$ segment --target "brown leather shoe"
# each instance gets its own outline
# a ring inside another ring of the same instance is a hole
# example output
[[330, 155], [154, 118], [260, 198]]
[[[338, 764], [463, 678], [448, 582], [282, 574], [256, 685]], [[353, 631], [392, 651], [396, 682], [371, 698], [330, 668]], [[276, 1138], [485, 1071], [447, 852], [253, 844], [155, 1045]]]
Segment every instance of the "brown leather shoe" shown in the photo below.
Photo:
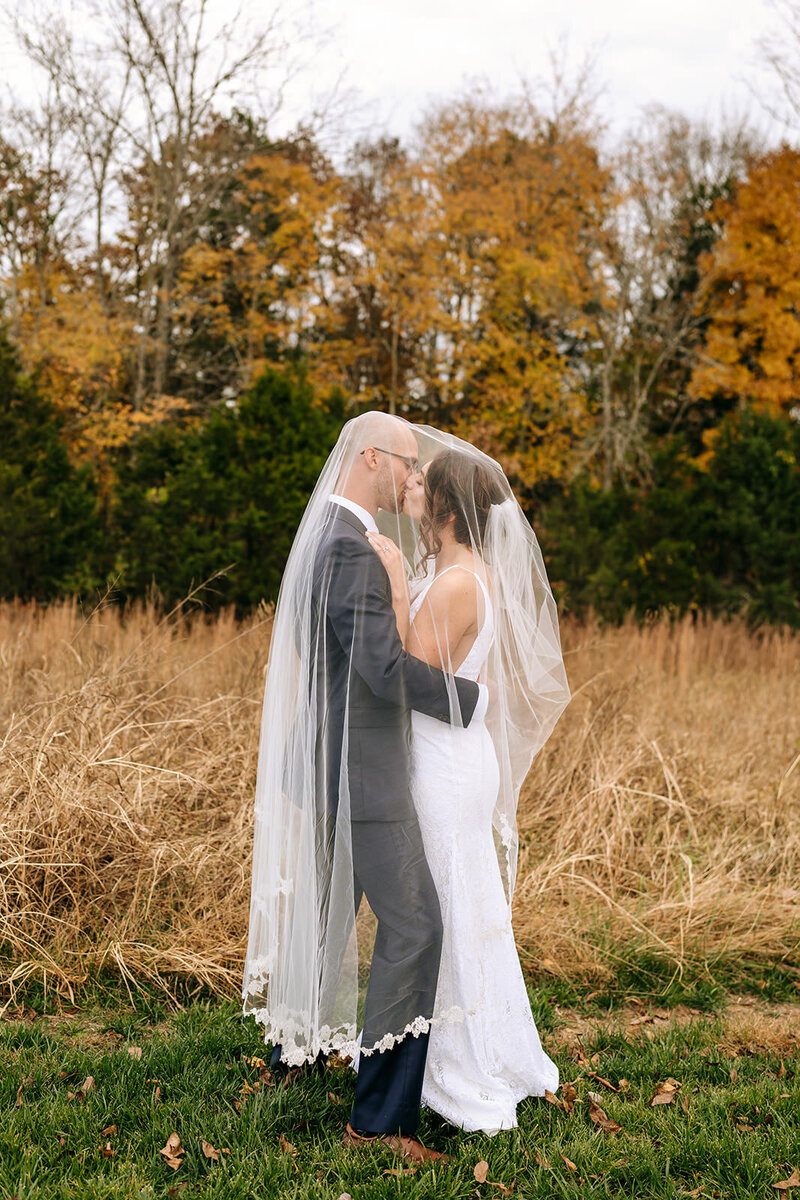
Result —
[[418, 1165], [430, 1163], [448, 1164], [450, 1160], [448, 1155], [426, 1148], [417, 1140], [408, 1136], [388, 1134], [378, 1134], [370, 1136], [357, 1133], [348, 1122], [342, 1139], [345, 1146], [352, 1146], [362, 1148], [378, 1143], [385, 1144], [396, 1154]]

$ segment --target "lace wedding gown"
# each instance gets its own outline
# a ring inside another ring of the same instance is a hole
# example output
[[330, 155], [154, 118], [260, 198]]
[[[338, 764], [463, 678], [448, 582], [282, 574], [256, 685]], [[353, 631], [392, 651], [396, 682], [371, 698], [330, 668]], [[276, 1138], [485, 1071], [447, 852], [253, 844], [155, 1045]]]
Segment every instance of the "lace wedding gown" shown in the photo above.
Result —
[[[411, 787], [427, 857], [440, 902], [445, 934], [433, 1017], [454, 1009], [463, 1011], [463, 1020], [446, 1019], [432, 1022], [421, 1101], [451, 1123], [469, 1131], [495, 1132], [517, 1126], [516, 1105], [522, 1098], [558, 1089], [558, 1068], [543, 1050], [532, 1014], [515, 945], [509, 910], [497, 858], [491, 822], [498, 786], [498, 765], [491, 737], [483, 720], [458, 729], [418, 712], [412, 712]], [[493, 611], [487, 587], [473, 571], [482, 589], [485, 605], [482, 627], [456, 675], [477, 680], [493, 637]], [[434, 578], [430, 579], [413, 599], [410, 612], [412, 622]]]

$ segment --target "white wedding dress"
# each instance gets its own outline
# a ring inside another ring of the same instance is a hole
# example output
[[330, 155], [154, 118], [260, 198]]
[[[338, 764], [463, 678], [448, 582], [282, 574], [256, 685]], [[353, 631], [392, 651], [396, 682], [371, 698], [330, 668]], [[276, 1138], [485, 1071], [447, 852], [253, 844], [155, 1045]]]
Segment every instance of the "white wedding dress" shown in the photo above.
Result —
[[[557, 1091], [559, 1070], [543, 1049], [532, 1014], [516, 948], [492, 830], [492, 815], [498, 788], [498, 766], [492, 739], [483, 720], [460, 729], [413, 711], [411, 785], [428, 861], [440, 902], [444, 929], [441, 963], [421, 1101], [457, 1127], [491, 1134], [517, 1126], [516, 1104], [526, 1096], [542, 1096], [546, 1089]], [[456, 675], [477, 681], [493, 638], [493, 610], [486, 584], [473, 572], [482, 589], [485, 607], [481, 629]], [[435, 577], [431, 578], [412, 600], [410, 616], [412, 621]], [[453, 1010], [463, 1012], [463, 1019], [453, 1019]]]

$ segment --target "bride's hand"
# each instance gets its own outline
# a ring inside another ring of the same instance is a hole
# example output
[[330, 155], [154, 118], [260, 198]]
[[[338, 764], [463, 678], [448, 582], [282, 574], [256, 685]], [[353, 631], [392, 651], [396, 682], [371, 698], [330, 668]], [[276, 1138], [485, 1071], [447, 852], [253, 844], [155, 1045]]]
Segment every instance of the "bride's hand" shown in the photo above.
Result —
[[407, 594], [407, 578], [405, 558], [401, 550], [393, 541], [378, 533], [367, 531], [366, 536], [373, 550], [377, 553], [387, 572], [390, 582], [393, 596], [401, 597]]

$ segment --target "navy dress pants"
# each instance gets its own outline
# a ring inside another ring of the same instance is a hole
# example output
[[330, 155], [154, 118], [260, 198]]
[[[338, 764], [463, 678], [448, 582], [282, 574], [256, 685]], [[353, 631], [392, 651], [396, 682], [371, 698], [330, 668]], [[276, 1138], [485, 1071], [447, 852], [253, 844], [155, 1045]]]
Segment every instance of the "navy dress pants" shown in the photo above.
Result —
[[[416, 816], [402, 821], [355, 821], [351, 822], [355, 900], [354, 917], [364, 895], [378, 921], [364, 1011], [362, 1043], [366, 1048], [378, 1042], [388, 1031], [399, 1035], [416, 1016], [432, 1016], [441, 954], [442, 926], [438, 898], [429, 869]], [[387, 1050], [360, 1055], [351, 1126], [362, 1134], [413, 1134], [419, 1125], [421, 1093], [429, 1038], [428, 1031], [415, 1036], [409, 1033]], [[280, 1046], [273, 1047], [271, 1066], [280, 1064]]]

